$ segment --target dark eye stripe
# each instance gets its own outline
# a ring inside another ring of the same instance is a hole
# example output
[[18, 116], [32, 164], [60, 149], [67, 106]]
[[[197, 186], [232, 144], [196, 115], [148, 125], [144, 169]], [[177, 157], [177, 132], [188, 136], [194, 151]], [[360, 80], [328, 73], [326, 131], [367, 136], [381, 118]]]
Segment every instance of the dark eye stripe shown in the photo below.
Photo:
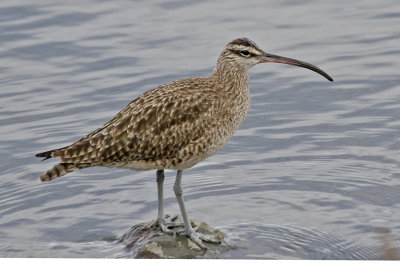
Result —
[[[253, 53], [246, 49], [240, 50], [234, 49], [230, 49], [231, 52], [236, 54], [237, 55], [244, 57], [249, 57], [256, 56]], [[247, 52], [243, 53], [244, 51], [248, 51]]]

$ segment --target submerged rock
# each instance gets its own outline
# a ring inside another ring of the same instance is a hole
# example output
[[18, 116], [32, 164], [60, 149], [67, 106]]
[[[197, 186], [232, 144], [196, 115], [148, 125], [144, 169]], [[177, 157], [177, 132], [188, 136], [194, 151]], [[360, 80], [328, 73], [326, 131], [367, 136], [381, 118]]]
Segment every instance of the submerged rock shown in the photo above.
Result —
[[[157, 227], [152, 225], [154, 221], [138, 224], [131, 227], [131, 229], [120, 238], [120, 242], [123, 242], [127, 248], [131, 249], [135, 258], [187, 258], [216, 258], [223, 252], [228, 250], [229, 246], [224, 241], [224, 235], [218, 229], [210, 227], [208, 224], [191, 220], [192, 227], [198, 227], [198, 231], [201, 233], [221, 241], [221, 244], [215, 244], [204, 242], [203, 243], [207, 248], [207, 250], [202, 249], [187, 237], [182, 235], [171, 235], [163, 232]], [[177, 222], [182, 221], [180, 217], [178, 217]]]

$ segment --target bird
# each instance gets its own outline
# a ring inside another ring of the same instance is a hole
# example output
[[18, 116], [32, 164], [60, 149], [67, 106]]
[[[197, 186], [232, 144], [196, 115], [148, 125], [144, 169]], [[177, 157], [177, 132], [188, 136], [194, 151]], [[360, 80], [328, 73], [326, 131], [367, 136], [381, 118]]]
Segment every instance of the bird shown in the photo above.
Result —
[[[60, 162], [38, 178], [42, 181], [49, 181], [76, 170], [96, 166], [126, 168], [139, 171], [156, 170], [156, 179], [158, 195], [158, 214], [154, 224], [164, 233], [185, 235], [201, 248], [207, 249], [203, 242], [217, 243], [216, 240], [203, 235], [191, 226], [183, 199], [182, 178], [183, 171], [192, 167], [220, 150], [228, 141], [244, 120], [250, 105], [249, 79], [248, 72], [250, 68], [260, 63], [281, 63], [309, 69], [332, 81], [332, 77], [319, 68], [309, 63], [264, 52], [256, 43], [247, 38], [237, 38], [227, 44], [219, 56], [214, 69], [209, 77], [188, 78], [170, 82], [145, 92], [130, 103], [105, 124], [68, 146], [36, 154], [36, 157], [51, 158], [60, 158]], [[183, 224], [166, 218], [164, 214], [163, 191], [164, 169], [176, 170], [176, 179], [173, 187], [183, 220]]]

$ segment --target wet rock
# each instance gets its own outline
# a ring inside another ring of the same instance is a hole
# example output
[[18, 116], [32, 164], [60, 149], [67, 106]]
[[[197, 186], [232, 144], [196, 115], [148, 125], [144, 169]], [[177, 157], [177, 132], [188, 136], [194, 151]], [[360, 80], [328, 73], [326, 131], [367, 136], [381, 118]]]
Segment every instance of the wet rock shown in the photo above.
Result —
[[[221, 241], [221, 244], [215, 244], [204, 242], [203, 243], [207, 248], [207, 250], [203, 250], [195, 243], [185, 236], [179, 235], [171, 235], [160, 231], [159, 227], [153, 226], [152, 225], [154, 221], [134, 225], [131, 229], [120, 238], [120, 242], [123, 242], [127, 248], [131, 249], [135, 258], [187, 258], [217, 258], [220, 254], [229, 249], [229, 246], [224, 241], [224, 235], [218, 229], [210, 227], [208, 224], [191, 220], [192, 227], [198, 227], [200, 233], [204, 234], [213, 238]], [[178, 217], [177, 222], [182, 221], [180, 217]]]

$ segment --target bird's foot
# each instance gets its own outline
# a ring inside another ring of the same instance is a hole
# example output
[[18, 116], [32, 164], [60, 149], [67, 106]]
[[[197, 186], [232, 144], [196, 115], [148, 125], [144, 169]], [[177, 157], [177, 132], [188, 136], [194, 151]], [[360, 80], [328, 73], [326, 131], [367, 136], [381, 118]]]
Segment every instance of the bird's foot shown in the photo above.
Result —
[[207, 249], [205, 245], [202, 242], [202, 241], [214, 244], [219, 244], [222, 242], [221, 241], [215, 238], [209, 237], [209, 236], [199, 232], [199, 227], [195, 226], [196, 227], [190, 227], [189, 232], [185, 229], [187, 228], [179, 229], [176, 232], [176, 234], [180, 235], [184, 235], [188, 237], [190, 239], [197, 245], [201, 248], [203, 249]]
[[170, 234], [175, 235], [178, 231], [183, 230], [184, 230], [184, 228], [182, 229], [172, 230], [175, 228], [180, 228], [184, 227], [184, 224], [180, 222], [175, 222], [175, 220], [179, 217], [177, 216], [176, 216], [170, 219], [168, 215], [166, 215], [166, 216], [162, 218], [158, 218], [152, 225], [152, 227], [160, 227], [161, 231]]
[[176, 222], [179, 216], [175, 216], [171, 218], [167, 215], [162, 218], [158, 218], [152, 225], [152, 227], [159, 227], [162, 232], [173, 235], [181, 235], [186, 236], [198, 246], [202, 249], [207, 249], [207, 248], [202, 241], [214, 244], [220, 244], [221, 242], [220, 240], [208, 236], [199, 232], [199, 227], [195, 226], [195, 227], [191, 226], [189, 230], [187, 230], [182, 222]]
[[221, 242], [220, 240], [213, 238], [210, 237], [201, 233], [197, 232], [198, 229], [196, 229], [197, 227], [193, 229], [193, 230], [191, 233], [187, 234], [186, 231], [183, 233], [180, 234], [185, 235], [197, 245], [202, 249], [207, 250], [207, 248], [203, 243], [202, 241], [214, 244], [220, 244]]

